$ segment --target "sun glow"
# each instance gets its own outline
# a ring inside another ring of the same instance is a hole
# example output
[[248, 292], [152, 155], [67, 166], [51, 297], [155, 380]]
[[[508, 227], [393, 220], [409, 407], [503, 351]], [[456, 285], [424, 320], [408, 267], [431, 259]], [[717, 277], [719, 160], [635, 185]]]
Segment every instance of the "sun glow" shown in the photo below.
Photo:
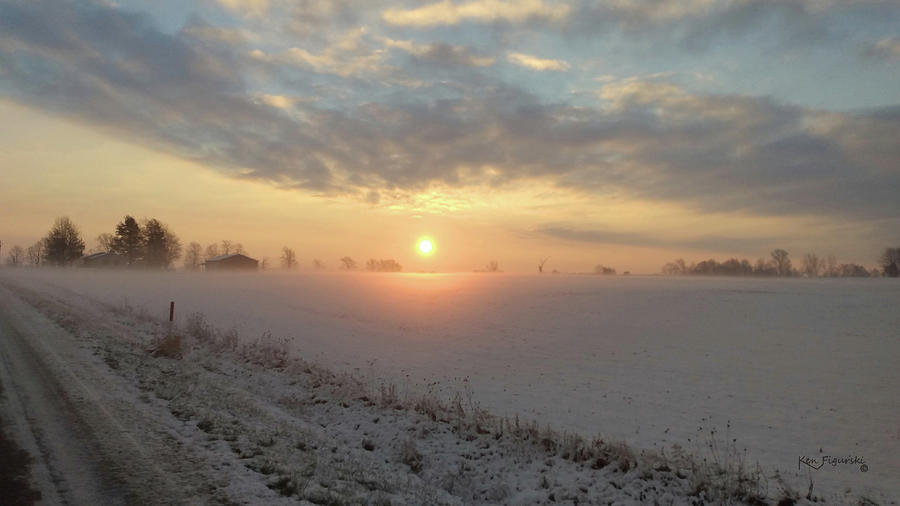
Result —
[[433, 253], [434, 247], [433, 241], [427, 238], [422, 238], [418, 243], [418, 250], [421, 255], [429, 255]]

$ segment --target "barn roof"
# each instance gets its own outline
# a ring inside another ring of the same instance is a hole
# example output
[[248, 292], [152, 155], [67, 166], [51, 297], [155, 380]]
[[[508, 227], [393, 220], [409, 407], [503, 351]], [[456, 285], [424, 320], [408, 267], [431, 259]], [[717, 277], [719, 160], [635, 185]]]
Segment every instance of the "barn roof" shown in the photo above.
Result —
[[221, 255], [207, 259], [206, 262], [217, 262], [236, 257], [240, 257], [256, 261], [256, 259], [251, 258], [243, 254], [236, 253]]

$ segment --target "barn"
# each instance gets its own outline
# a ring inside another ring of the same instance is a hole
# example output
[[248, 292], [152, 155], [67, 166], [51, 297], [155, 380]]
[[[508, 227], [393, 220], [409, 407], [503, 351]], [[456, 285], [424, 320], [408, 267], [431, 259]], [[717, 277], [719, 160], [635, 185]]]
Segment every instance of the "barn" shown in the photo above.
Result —
[[204, 270], [209, 272], [216, 271], [235, 271], [258, 270], [259, 261], [239, 253], [232, 253], [234, 254], [221, 255], [208, 259], [204, 263]]
[[81, 265], [85, 267], [120, 267], [125, 266], [126, 260], [123, 256], [108, 252], [100, 252], [82, 257], [81, 261]]

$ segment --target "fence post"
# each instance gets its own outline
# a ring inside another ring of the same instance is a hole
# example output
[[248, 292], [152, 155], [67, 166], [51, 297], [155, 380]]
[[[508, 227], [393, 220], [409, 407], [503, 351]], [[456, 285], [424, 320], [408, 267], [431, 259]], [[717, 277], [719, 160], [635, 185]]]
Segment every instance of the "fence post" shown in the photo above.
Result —
[[174, 318], [174, 310], [175, 302], [173, 301], [170, 302], [169, 322], [173, 322]]

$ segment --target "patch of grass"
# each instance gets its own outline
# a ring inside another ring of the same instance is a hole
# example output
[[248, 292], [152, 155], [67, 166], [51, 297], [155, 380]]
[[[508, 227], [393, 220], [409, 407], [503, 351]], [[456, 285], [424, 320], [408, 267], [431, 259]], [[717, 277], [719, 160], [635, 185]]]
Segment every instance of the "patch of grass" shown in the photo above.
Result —
[[419, 473], [424, 467], [423, 457], [416, 447], [412, 439], [407, 439], [401, 444], [400, 451], [400, 459], [402, 463], [406, 465], [415, 473]]
[[178, 360], [182, 358], [184, 353], [183, 346], [183, 338], [178, 334], [174, 332], [167, 332], [164, 336], [155, 338], [151, 345], [151, 354], [155, 357], [165, 357]]

